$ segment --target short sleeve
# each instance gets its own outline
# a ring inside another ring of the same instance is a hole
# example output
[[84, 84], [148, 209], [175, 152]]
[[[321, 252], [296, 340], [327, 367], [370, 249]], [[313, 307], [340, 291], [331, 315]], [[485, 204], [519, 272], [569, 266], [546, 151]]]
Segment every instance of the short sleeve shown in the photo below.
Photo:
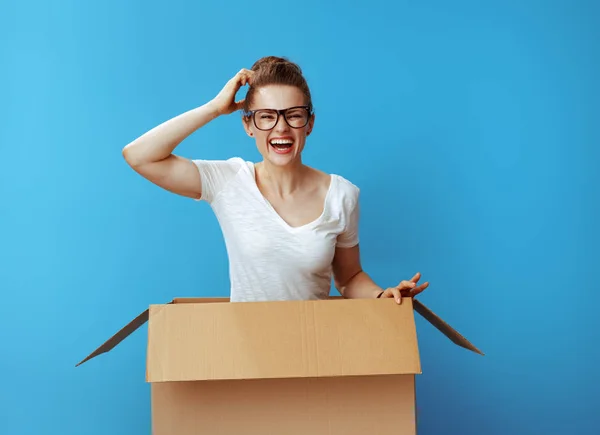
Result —
[[198, 169], [200, 174], [202, 186], [202, 192], [201, 196], [198, 200], [203, 200], [211, 204], [219, 194], [238, 173], [243, 163], [242, 159], [236, 158], [225, 160], [202, 160], [200, 159], [192, 160]]
[[357, 188], [353, 199], [350, 203], [348, 209], [345, 213], [345, 223], [343, 232], [338, 235], [337, 242], [337, 247], [344, 248], [350, 248], [356, 246], [359, 242], [359, 224], [360, 210], [358, 189]]

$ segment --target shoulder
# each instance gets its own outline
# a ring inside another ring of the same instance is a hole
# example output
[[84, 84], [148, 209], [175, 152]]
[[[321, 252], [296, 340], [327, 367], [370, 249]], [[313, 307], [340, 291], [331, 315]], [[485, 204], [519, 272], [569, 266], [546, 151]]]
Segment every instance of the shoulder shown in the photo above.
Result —
[[208, 168], [226, 170], [238, 170], [247, 165], [251, 162], [247, 162], [240, 157], [232, 157], [228, 159], [192, 159], [193, 163], [200, 168]]
[[360, 190], [358, 186], [344, 177], [338, 174], [334, 173], [330, 174], [331, 180], [326, 202], [328, 209], [332, 215], [345, 221], [358, 212], [359, 204]]
[[358, 244], [358, 224], [360, 217], [360, 207], [359, 203], [360, 191], [359, 187], [352, 182], [340, 175], [332, 174], [332, 183], [336, 183], [331, 191], [332, 195], [331, 208], [333, 218], [339, 219], [340, 231], [338, 237], [336, 246], [342, 248], [349, 248]]
[[201, 181], [202, 199], [212, 203], [232, 182], [240, 177], [250, 179], [251, 177], [251, 169], [253, 164], [239, 157], [232, 157], [232, 158], [221, 160], [199, 159], [192, 159], [199, 172]]
[[203, 159], [193, 159], [192, 161], [196, 166], [200, 172], [202, 177], [214, 177], [230, 179], [240, 174], [248, 175], [252, 175], [254, 163], [243, 159], [240, 157], [231, 157], [233, 158], [219, 160]]
[[341, 175], [334, 173], [328, 173], [318, 169], [311, 168], [314, 173], [318, 177], [319, 183], [325, 190], [329, 190], [335, 195], [348, 198], [357, 201], [360, 194], [360, 191], [359, 187]]
[[345, 204], [352, 208], [357, 205], [360, 195], [360, 188], [352, 182], [344, 177], [340, 175], [335, 174], [331, 174], [332, 179], [331, 182], [336, 183], [335, 190], [337, 196], [345, 202]]
[[331, 174], [332, 179], [335, 179], [338, 184], [339, 189], [345, 193], [354, 196], [358, 197], [360, 193], [360, 188], [352, 182], [346, 178], [340, 175], [335, 174]]

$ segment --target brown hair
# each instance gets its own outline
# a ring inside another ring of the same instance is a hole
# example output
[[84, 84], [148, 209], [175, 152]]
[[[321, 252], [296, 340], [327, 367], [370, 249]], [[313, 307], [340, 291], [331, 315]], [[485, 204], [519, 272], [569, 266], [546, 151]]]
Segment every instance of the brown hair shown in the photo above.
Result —
[[256, 61], [250, 69], [255, 72], [253, 81], [246, 94], [243, 111], [247, 112], [253, 102], [254, 94], [256, 89], [268, 85], [287, 85], [296, 87], [302, 91], [306, 98], [306, 103], [310, 108], [311, 113], [313, 109], [311, 94], [306, 80], [303, 75], [301, 68], [296, 64], [284, 57], [270, 56], [266, 56]]

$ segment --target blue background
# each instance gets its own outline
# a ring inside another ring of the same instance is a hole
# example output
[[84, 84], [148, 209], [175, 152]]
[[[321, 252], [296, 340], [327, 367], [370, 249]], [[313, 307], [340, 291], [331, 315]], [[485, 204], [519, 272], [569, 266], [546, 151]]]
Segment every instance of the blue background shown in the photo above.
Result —
[[[147, 434], [150, 428], [149, 389], [144, 380], [146, 329], [140, 330], [112, 352], [75, 369], [75, 364], [145, 307], [178, 296], [228, 295], [227, 259], [220, 230], [208, 206], [164, 192], [135, 174], [122, 160], [121, 147], [148, 129], [213, 97], [233, 74], [265, 55], [284, 55], [303, 66], [314, 96], [318, 122], [306, 149], [306, 163], [347, 177], [362, 188], [361, 235], [364, 267], [381, 286], [393, 285], [420, 270], [432, 286], [419, 299], [485, 351], [485, 358], [455, 346], [421, 318], [417, 318], [424, 374], [418, 378], [419, 434], [600, 434], [599, 363], [596, 277], [599, 261], [599, 79], [600, 7], [594, 1], [371, 1], [349, 6], [347, 2], [175, 2], [109, 1], [97, 2], [4, 2], [0, 10], [1, 59], [0, 282], [0, 334], [1, 342], [0, 434]], [[195, 158], [259, 157], [253, 143], [243, 132], [238, 115], [217, 119], [183, 143], [176, 153]]]

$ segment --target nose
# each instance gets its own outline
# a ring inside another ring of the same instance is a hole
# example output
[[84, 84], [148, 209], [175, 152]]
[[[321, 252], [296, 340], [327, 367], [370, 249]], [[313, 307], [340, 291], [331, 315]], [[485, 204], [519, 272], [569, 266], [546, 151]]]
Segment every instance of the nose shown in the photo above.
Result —
[[280, 114], [276, 124], [274, 127], [274, 130], [277, 131], [286, 131], [290, 128], [289, 127], [285, 119], [283, 114]]

